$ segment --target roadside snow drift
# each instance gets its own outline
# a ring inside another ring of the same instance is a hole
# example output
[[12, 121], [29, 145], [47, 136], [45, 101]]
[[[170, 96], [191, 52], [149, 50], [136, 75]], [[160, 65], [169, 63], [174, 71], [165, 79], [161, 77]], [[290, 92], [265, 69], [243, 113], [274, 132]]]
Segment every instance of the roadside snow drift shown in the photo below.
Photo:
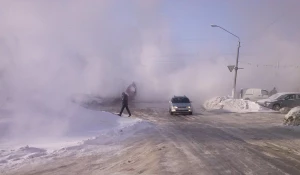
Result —
[[246, 112], [268, 112], [272, 111], [272, 110], [265, 108], [254, 102], [246, 100], [240, 99], [232, 99], [228, 97], [215, 97], [211, 99], [206, 101], [203, 106], [207, 110], [221, 110], [229, 112], [245, 113]]
[[106, 112], [90, 110], [69, 102], [63, 110], [51, 110], [47, 108], [37, 108], [39, 106], [34, 106], [35, 108], [28, 108], [21, 110], [9, 110], [0, 109], [0, 170], [9, 168], [21, 163], [34, 160], [36, 158], [52, 158], [56, 156], [73, 155], [96, 151], [103, 151], [106, 144], [106, 149], [112, 149], [121, 146], [119, 142], [134, 135], [138, 131], [144, 130], [152, 126], [143, 120], [134, 118], [122, 117]]
[[293, 108], [285, 115], [284, 124], [289, 125], [297, 126], [300, 125], [300, 106]]
[[203, 106], [204, 106], [204, 108], [208, 110], [221, 109], [223, 108], [223, 105], [220, 103], [223, 102], [225, 100], [229, 99], [229, 97], [222, 96], [220, 97], [215, 97], [211, 99], [206, 101]]

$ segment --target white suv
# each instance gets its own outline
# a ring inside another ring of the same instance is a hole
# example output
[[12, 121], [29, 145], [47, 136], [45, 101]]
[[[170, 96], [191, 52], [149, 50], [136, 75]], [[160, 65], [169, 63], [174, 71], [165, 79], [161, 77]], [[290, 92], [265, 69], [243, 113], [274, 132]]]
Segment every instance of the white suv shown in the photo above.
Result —
[[171, 115], [176, 114], [187, 114], [192, 115], [193, 113], [193, 111], [191, 103], [189, 99], [185, 96], [174, 96], [169, 103], [169, 112]]

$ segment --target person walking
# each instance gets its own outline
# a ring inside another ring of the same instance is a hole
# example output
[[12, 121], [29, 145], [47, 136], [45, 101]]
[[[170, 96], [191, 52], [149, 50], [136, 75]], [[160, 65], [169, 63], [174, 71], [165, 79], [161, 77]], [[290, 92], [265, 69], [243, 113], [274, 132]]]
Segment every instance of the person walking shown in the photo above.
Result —
[[124, 91], [122, 94], [122, 107], [120, 112], [119, 115], [120, 117], [122, 114], [125, 107], [129, 115], [128, 117], [132, 116], [131, 115], [131, 113], [128, 106], [128, 96]]
[[243, 87], [240, 91], [240, 98], [243, 99], [244, 91]]
[[270, 91], [269, 96], [271, 96], [277, 93], [277, 91], [275, 87]]

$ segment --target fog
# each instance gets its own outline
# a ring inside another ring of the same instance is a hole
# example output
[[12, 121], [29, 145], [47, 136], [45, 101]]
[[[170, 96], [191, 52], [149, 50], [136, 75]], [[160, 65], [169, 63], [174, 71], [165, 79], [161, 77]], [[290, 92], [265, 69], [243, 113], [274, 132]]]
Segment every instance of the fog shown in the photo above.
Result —
[[[194, 101], [202, 102], [207, 99], [214, 96], [231, 94], [233, 82], [233, 73], [228, 72], [227, 65], [235, 63], [237, 44], [236, 39], [218, 28], [211, 28], [210, 24], [215, 23], [227, 29], [240, 36], [241, 40], [240, 65], [243, 69], [239, 70], [238, 79], [238, 88], [254, 87], [270, 89], [276, 86], [279, 91], [294, 91], [299, 90], [300, 67], [299, 50], [299, 23], [297, 25], [299, 2], [295, 1], [271, 1], [260, 3], [248, 3], [234, 0], [224, 2], [219, 0], [215, 3], [225, 3], [224, 10], [217, 14], [219, 7], [212, 4], [208, 1], [188, 1], [184, 2], [174, 1], [173, 7], [171, 1], [146, 1], [130, 0], [126, 1], [108, 0], [97, 1], [93, 0], [54, 1], [48, 0], [40, 1], [34, 0], [20, 1], [0, 0], [0, 90], [2, 103], [9, 98], [13, 108], [13, 116], [17, 117], [18, 124], [15, 130], [15, 136], [31, 128], [33, 133], [38, 133], [42, 127], [45, 134], [55, 129], [59, 135], [64, 130], [69, 116], [69, 105], [68, 100], [73, 93], [97, 94], [103, 97], [112, 97], [119, 96], [122, 89], [134, 81], [138, 87], [138, 99], [149, 100], [165, 100], [174, 95], [187, 95]], [[181, 33], [174, 27], [176, 22], [175, 18], [182, 22], [179, 28], [186, 31]], [[207, 5], [213, 12], [202, 12]], [[188, 20], [192, 21], [186, 26], [182, 25]], [[68, 116], [66, 120], [61, 118], [61, 114]], [[168, 15], [163, 9], [170, 9]], [[198, 20], [198, 17], [205, 18], [205, 21]], [[44, 128], [45, 120], [49, 123]], [[226, 12], [227, 16], [222, 17]]]

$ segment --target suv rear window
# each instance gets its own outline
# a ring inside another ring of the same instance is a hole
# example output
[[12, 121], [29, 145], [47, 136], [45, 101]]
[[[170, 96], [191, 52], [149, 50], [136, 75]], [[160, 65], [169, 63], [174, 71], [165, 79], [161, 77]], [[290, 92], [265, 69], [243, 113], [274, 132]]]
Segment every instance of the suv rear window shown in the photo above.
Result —
[[172, 98], [171, 102], [172, 100], [172, 103], [190, 103], [190, 100], [188, 98], [184, 97], [180, 98], [182, 97], [175, 97], [177, 98]]

